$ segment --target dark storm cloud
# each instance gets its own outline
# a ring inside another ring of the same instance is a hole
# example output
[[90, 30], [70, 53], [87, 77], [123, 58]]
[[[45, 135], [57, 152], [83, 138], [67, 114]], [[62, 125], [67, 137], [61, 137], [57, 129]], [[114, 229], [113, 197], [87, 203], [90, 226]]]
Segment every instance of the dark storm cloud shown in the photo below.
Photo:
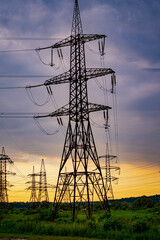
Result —
[[145, 68], [143, 69], [149, 72], [154, 72], [152, 73], [156, 72], [160, 72], [160, 68]]
[[112, 22], [114, 25], [109, 23], [110, 26], [115, 28], [110, 29], [110, 34], [114, 34], [114, 40], [117, 45], [122, 45], [123, 48], [128, 47], [136, 52], [140, 56], [146, 58], [153, 63], [159, 61], [160, 51], [159, 43], [160, 33], [159, 29], [160, 25], [160, 20], [159, 16], [160, 10], [160, 2], [156, 0], [150, 1], [143, 0], [139, 1], [131, 0], [130, 1], [124, 0], [120, 1], [116, 0], [110, 1], [102, 1], [102, 2], [108, 4], [114, 11], [111, 12], [112, 16]]
[[146, 117], [153, 118], [153, 120], [158, 117], [159, 117], [159, 119], [156, 119], [160, 121], [160, 91], [158, 92], [156, 92], [144, 97], [134, 101], [134, 103], [130, 103], [129, 107], [131, 111], [132, 111], [138, 112], [138, 116], [139, 115]]
[[[159, 106], [160, 100], [159, 95], [159, 79], [160, 63], [159, 59], [160, 53], [159, 43], [160, 35], [160, 20], [159, 16], [160, 8], [160, 3], [155, 0], [129, 0], [79, 0], [82, 20], [85, 33], [103, 33], [107, 35], [106, 46], [106, 55], [107, 67], [114, 68], [117, 74], [118, 110], [120, 122], [120, 144], [125, 145], [125, 148], [138, 153], [143, 153], [149, 149], [151, 153], [157, 157], [158, 155], [156, 148], [159, 137]], [[1, 0], [0, 17], [0, 37], [56, 37], [61, 38], [69, 36], [71, 27], [73, 6], [73, 0], [32, 0], [28, 1], [20, 0]], [[25, 152], [36, 153], [40, 154], [41, 150], [51, 155], [61, 155], [64, 136], [61, 134], [51, 138], [42, 134], [31, 121], [8, 120], [0, 123], [3, 130], [10, 131], [11, 136]], [[56, 75], [65, 71], [62, 67], [57, 71], [42, 64], [39, 60], [35, 52], [31, 52], [23, 54], [4, 54], [0, 53], [0, 74], [22, 74], [27, 75], [38, 74]], [[18, 112], [46, 112], [46, 108], [50, 113], [54, 110], [53, 106], [49, 105], [39, 108], [31, 104], [25, 92], [11, 92], [3, 91], [0, 96], [1, 100], [0, 111], [13, 112], [16, 110]], [[0, 41], [0, 50], [35, 48], [53, 44], [53, 42], [19, 41], [9, 40], [11, 41]], [[45, 79], [20, 79], [0, 78], [0, 86], [25, 86], [29, 84], [41, 83]], [[57, 86], [52, 88], [59, 107], [64, 105], [68, 100], [68, 96], [64, 86], [59, 90]], [[98, 67], [97, 60], [100, 56], [95, 55], [88, 58], [90, 66]], [[6, 138], [1, 136], [0, 146], [10, 142]], [[56, 129], [58, 123], [53, 118], [53, 128]], [[102, 91], [95, 100], [101, 100]], [[48, 61], [48, 52], [44, 57], [47, 63]], [[68, 69], [69, 61], [67, 56], [66, 65]], [[55, 56], [55, 61], [59, 60]]]

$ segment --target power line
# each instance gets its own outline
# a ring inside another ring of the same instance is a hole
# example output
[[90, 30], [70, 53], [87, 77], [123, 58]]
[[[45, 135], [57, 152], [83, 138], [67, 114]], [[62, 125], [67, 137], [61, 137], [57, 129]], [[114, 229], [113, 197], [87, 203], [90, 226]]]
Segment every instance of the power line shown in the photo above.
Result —
[[12, 74], [10, 75], [0, 75], [0, 78], [41, 78], [39, 77], [50, 78], [54, 76], [52, 75], [16, 75]]
[[44, 114], [48, 115], [48, 113], [0, 113], [0, 118], [33, 118], [38, 115]]
[[4, 90], [17, 89], [24, 89], [26, 87], [0, 87], [0, 90]]
[[43, 106], [47, 104], [50, 100], [50, 95], [48, 94], [46, 99], [45, 102], [41, 103], [41, 104], [36, 102], [31, 91], [31, 89], [26, 87], [26, 89], [25, 87], [28, 96], [32, 103], [33, 102], [35, 105], [39, 106]]
[[[2, 37], [1, 36], [0, 41], [4, 41], [4, 40], [6, 41], [10, 40], [8, 41], [13, 40], [19, 40], [23, 41], [26, 40], [24, 41], [33, 40], [31, 41], [35, 40], [33, 41], [37, 40], [35, 41], [42, 40], [48, 40], [46, 41], [55, 40], [61, 40], [61, 38], [45, 38], [39, 37], [41, 38], [24, 37]], [[30, 48], [32, 49], [21, 49], [5, 50], [0, 50], [0, 53], [8, 53], [21, 52], [32, 51], [36, 51], [36, 49], [34, 48]]]
[[143, 168], [147, 168], [153, 165], [157, 165], [160, 164], [160, 161], [156, 161], [156, 162], [149, 164], [144, 165], [137, 167], [139, 166], [131, 168], [130, 167], [127, 171], [126, 169], [125, 172], [128, 172], [133, 170], [134, 169], [140, 168], [139, 169]]
[[50, 37], [46, 38], [42, 37], [34, 37], [36, 38], [30, 37], [0, 37], [0, 40], [37, 40], [35, 41], [40, 40], [60, 40], [63, 38], [54, 38]]
[[[141, 177], [142, 176], [137, 177], [133, 178], [135, 177], [131, 178], [128, 178], [127, 183], [130, 182], [137, 181], [141, 180], [139, 181], [145, 181], [145, 183], [147, 179], [148, 181], [148, 174], [149, 176], [154, 174], [154, 175], [159, 173], [158, 172], [158, 171], [155, 173], [146, 174], [146, 177], [145, 175]], [[156, 179], [159, 177], [157, 175], [156, 176], [150, 177], [149, 178], [149, 180], [157, 178]]]
[[57, 134], [60, 130], [61, 126], [59, 125], [58, 127], [54, 132], [50, 133], [45, 130], [39, 122], [38, 119], [34, 118], [35, 122], [37, 126], [41, 131], [43, 133], [47, 135], [53, 135]]
[[0, 50], [0, 53], [6, 53], [19, 52], [24, 52], [31, 51], [35, 51], [35, 49], [16, 49], [14, 50]]
[[[122, 189], [125, 189], [125, 188], [127, 189], [130, 188], [131, 189], [132, 186], [133, 188], [139, 188], [140, 187], [141, 188], [142, 186], [141, 185], [143, 185], [143, 184], [140, 184], [138, 183], [136, 184], [136, 185], [133, 186], [133, 185], [130, 184], [130, 185], [127, 186], [126, 185], [121, 186], [122, 187]], [[157, 184], [157, 188], [159, 186], [160, 181], [149, 182], [147, 183], [147, 187], [148, 185]], [[139, 185], [137, 186], [137, 184]], [[124, 187], [123, 187], [124, 186]], [[144, 187], [144, 186], [143, 187]]]
[[22, 173], [21, 172], [15, 164], [13, 163], [12, 165], [18, 173], [19, 175], [20, 173], [19, 177], [21, 177], [25, 179], [26, 180], [27, 179], [28, 181], [28, 178]]

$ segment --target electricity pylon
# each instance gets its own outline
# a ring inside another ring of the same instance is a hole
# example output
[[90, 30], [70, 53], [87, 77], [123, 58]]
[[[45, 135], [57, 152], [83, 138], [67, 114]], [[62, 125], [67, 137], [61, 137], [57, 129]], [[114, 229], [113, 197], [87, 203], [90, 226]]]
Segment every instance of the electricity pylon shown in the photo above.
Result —
[[36, 176], [40, 175], [36, 173], [35, 174], [34, 167], [33, 165], [33, 170], [32, 174], [30, 174], [27, 176], [32, 178], [32, 180], [28, 182], [27, 181], [27, 185], [29, 183], [31, 183], [31, 186], [28, 187], [27, 190], [31, 190], [31, 193], [29, 202], [32, 202], [33, 203], [38, 201], [36, 192], [37, 188]]
[[7, 189], [8, 191], [7, 187], [9, 186], [10, 187], [14, 185], [10, 185], [8, 181], [7, 180], [7, 176], [8, 174], [15, 175], [15, 173], [7, 171], [7, 164], [10, 163], [8, 164], [13, 164], [13, 161], [8, 157], [9, 156], [5, 154], [5, 150], [3, 146], [2, 149], [2, 153], [0, 155], [0, 202], [3, 203], [8, 203], [8, 196]]
[[[41, 86], [43, 85], [47, 87], [48, 93], [53, 94], [50, 85], [69, 83], [69, 104], [66, 105], [48, 115], [35, 116], [35, 118], [69, 116], [68, 126], [65, 139], [60, 166], [55, 195], [52, 215], [54, 219], [68, 189], [70, 190], [73, 214], [73, 221], [75, 220], [76, 212], [76, 203], [79, 202], [87, 203], [87, 217], [91, 218], [92, 214], [91, 207], [93, 199], [94, 193], [95, 192], [104, 209], [108, 209], [108, 205], [107, 194], [103, 179], [101, 168], [92, 131], [90, 121], [89, 114], [92, 112], [111, 109], [109, 106], [101, 105], [88, 102], [88, 91], [87, 84], [88, 80], [94, 78], [110, 74], [114, 74], [114, 71], [110, 68], [86, 68], [85, 51], [85, 43], [99, 39], [103, 40], [103, 47], [104, 45], [105, 35], [95, 34], [84, 34], [83, 32], [78, 0], [75, 0], [71, 32], [70, 36], [58, 42], [51, 46], [37, 49], [39, 51], [51, 48], [51, 56], [53, 49], [59, 49], [63, 47], [70, 46], [70, 70], [48, 80], [43, 84], [37, 86]], [[65, 172], [66, 165], [68, 172]], [[30, 87], [37, 87], [35, 86], [27, 86]]]
[[[110, 135], [109, 115], [107, 109], [106, 113], [104, 110], [104, 119], [105, 121], [104, 126], [106, 134], [107, 141], [106, 144], [106, 154], [102, 156], [99, 157], [99, 159], [105, 159], [105, 165], [101, 167], [101, 168], [105, 170], [104, 176], [105, 182], [105, 186], [107, 193], [108, 200], [109, 199], [114, 199], [114, 195], [113, 191], [112, 182], [118, 180], [118, 178], [112, 175], [113, 173], [113, 171], [119, 171], [120, 173], [120, 167], [116, 166], [113, 165], [113, 161], [115, 158], [116, 160], [118, 156], [112, 154], [111, 142]], [[116, 83], [116, 78], [114, 74], [111, 77], [112, 88], [111, 91], [112, 94], [116, 94], [116, 87], [115, 89]], [[115, 139], [116, 143], [116, 149], [118, 146], [118, 139]], [[116, 117], [118, 116], [114, 116], [116, 122]], [[115, 129], [116, 132], [118, 129]], [[118, 134], [117, 132], [115, 133]], [[118, 152], [117, 153], [118, 155]]]
[[46, 172], [45, 168], [44, 159], [42, 159], [40, 172], [39, 177], [40, 175], [39, 186], [38, 201], [39, 202], [46, 201], [44, 202], [49, 202], [49, 198], [47, 188], [47, 183]]
[[112, 182], [118, 180], [118, 178], [112, 175], [111, 171], [113, 170], [118, 171], [120, 171], [120, 167], [112, 165], [111, 166], [111, 161], [117, 157], [118, 156], [112, 155], [110, 153], [108, 143], [106, 143], [106, 154], [104, 156], [100, 156], [99, 159], [102, 158], [106, 159], [105, 160], [105, 166], [102, 167], [102, 169], [105, 169], [105, 186], [108, 198], [109, 199], [114, 199], [114, 195], [112, 186]]

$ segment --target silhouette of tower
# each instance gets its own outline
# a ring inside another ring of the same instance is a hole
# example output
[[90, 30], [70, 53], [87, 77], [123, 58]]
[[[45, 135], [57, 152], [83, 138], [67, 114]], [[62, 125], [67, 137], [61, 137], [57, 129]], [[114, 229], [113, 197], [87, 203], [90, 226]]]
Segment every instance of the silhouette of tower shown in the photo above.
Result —
[[42, 159], [40, 172], [39, 176], [40, 176], [39, 186], [38, 201], [39, 202], [46, 201], [44, 202], [49, 202], [49, 198], [47, 189], [47, 185], [46, 172], [45, 168], [44, 159]]
[[99, 159], [104, 158], [105, 160], [105, 166], [101, 167], [106, 170], [104, 175], [105, 175], [104, 179], [105, 177], [105, 186], [108, 198], [109, 199], [114, 199], [113, 189], [112, 186], [112, 182], [118, 180], [118, 178], [112, 175], [112, 170], [118, 171], [119, 170], [120, 172], [120, 167], [116, 166], [112, 165], [114, 164], [111, 165], [111, 161], [117, 157], [118, 156], [111, 155], [109, 151], [108, 143], [106, 143], [106, 154], [104, 156], [100, 156]]
[[7, 187], [9, 186], [10, 187], [14, 185], [10, 185], [8, 181], [7, 180], [7, 174], [11, 174], [14, 175], [16, 174], [8, 171], [7, 170], [7, 164], [10, 163], [8, 164], [13, 164], [13, 161], [5, 154], [5, 150], [3, 146], [2, 149], [2, 153], [0, 155], [0, 202], [3, 203], [7, 203], [8, 201], [8, 196], [7, 189], [8, 191]]
[[32, 180], [26, 183], [31, 183], [31, 186], [28, 187], [27, 190], [31, 190], [31, 193], [29, 202], [32, 202], [33, 203], [38, 201], [36, 192], [37, 188], [36, 176], [38, 176], [38, 174], [36, 174], [34, 170], [34, 165], [33, 168], [33, 173], [28, 175], [28, 176], [32, 178]]
[[[109, 68], [86, 68], [85, 51], [85, 43], [95, 40], [100, 40], [103, 42], [102, 46], [104, 46], [105, 35], [95, 34], [84, 34], [83, 32], [79, 7], [78, 0], [75, 0], [71, 32], [70, 36], [51, 46], [37, 49], [39, 51], [51, 48], [51, 55], [54, 48], [55, 49], [59, 49], [63, 47], [70, 46], [70, 70], [48, 80], [43, 84], [37, 86], [38, 87], [43, 85], [47, 87], [48, 94], [53, 94], [50, 85], [69, 83], [69, 104], [66, 105], [48, 115], [42, 115], [36, 116], [33, 118], [51, 117], [69, 116], [68, 124], [61, 161], [55, 194], [52, 216], [55, 218], [58, 210], [64, 198], [65, 193], [67, 193], [69, 188], [72, 205], [73, 215], [73, 221], [75, 220], [76, 210], [76, 203], [78, 202], [87, 203], [86, 212], [89, 219], [92, 215], [91, 207], [94, 195], [95, 192], [104, 209], [108, 208], [107, 192], [105, 187], [96, 147], [91, 127], [89, 115], [92, 112], [111, 109], [109, 108], [111, 107], [88, 102], [88, 94], [87, 83], [89, 79], [95, 78], [109, 74], [114, 74], [113, 70]], [[67, 165], [67, 172], [65, 172], [65, 168]], [[28, 88], [35, 87], [35, 86], [28, 86]]]
[[[105, 182], [105, 186], [107, 193], [108, 200], [109, 199], [114, 199], [113, 189], [112, 186], [112, 182], [118, 180], [118, 178], [114, 176], [113, 175], [113, 171], [120, 171], [120, 167], [116, 166], [113, 165], [113, 160], [117, 159], [118, 156], [113, 155], [112, 152], [112, 150], [110, 132], [109, 118], [108, 109], [105, 113], [104, 111], [104, 121], [105, 119], [104, 127], [105, 129], [107, 142], [106, 143], [106, 154], [102, 156], [99, 157], [99, 159], [105, 159], [105, 165], [101, 167], [101, 168], [105, 170], [104, 176]], [[115, 75], [113, 74], [111, 78], [112, 87], [111, 92], [112, 94], [116, 94], [115, 84], [116, 85]], [[118, 155], [117, 146], [118, 148], [118, 138], [116, 135], [115, 139], [115, 144], [117, 155]], [[113, 106], [115, 126], [117, 123], [116, 117], [116, 112], [117, 112], [114, 108], [114, 103]], [[118, 134], [117, 130], [119, 129], [115, 128], [115, 133]]]

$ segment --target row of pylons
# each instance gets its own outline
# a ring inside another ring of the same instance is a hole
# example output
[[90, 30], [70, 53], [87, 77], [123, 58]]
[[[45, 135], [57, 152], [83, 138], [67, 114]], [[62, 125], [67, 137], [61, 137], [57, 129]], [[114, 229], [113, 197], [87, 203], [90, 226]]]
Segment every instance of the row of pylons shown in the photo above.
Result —
[[[48, 187], [54, 188], [53, 187], [55, 186], [51, 185], [48, 185], [47, 182], [46, 171], [45, 166], [44, 159], [42, 159], [41, 164], [40, 172], [36, 173], [35, 174], [34, 165], [33, 168], [33, 173], [28, 175], [28, 177], [31, 177], [31, 181], [28, 181], [27, 184], [32, 184], [26, 189], [31, 191], [30, 199], [29, 202], [41, 202], [46, 201], [44, 202], [49, 202]], [[8, 193], [9, 187], [10, 187], [14, 186], [8, 182], [10, 181], [7, 180], [7, 175], [16, 175], [16, 173], [12, 172], [7, 170], [7, 165], [12, 165], [15, 163], [10, 158], [8, 155], [6, 155], [4, 147], [2, 147], [2, 151], [0, 155], [0, 203], [7, 203], [9, 202], [8, 197]], [[39, 175], [39, 181], [36, 181], [36, 177], [38, 177]], [[38, 195], [37, 193], [38, 191]]]
[[[53, 188], [56, 186], [47, 183], [46, 171], [45, 166], [44, 159], [42, 159], [41, 164], [40, 172], [36, 173], [35, 174], [35, 169], [33, 165], [33, 170], [32, 174], [29, 174], [28, 177], [31, 177], [31, 181], [26, 182], [26, 184], [32, 184], [26, 189], [31, 191], [29, 202], [35, 203], [36, 202], [49, 202], [48, 188]], [[6, 155], [4, 147], [2, 147], [2, 151], [0, 155], [0, 202], [3, 203], [7, 203], [8, 201], [8, 188], [14, 186], [7, 181], [7, 175], [16, 175], [16, 173], [7, 170], [7, 165], [9, 164], [13, 164], [14, 162]], [[110, 168], [115, 168], [117, 167], [110, 166], [110, 156], [112, 160], [114, 158], [117, 156], [111, 156], [107, 152], [105, 156], [101, 156], [100, 158], [105, 158], [106, 160], [106, 164], [104, 168], [106, 169], [106, 174], [105, 178], [106, 182], [106, 188], [107, 192], [110, 192], [112, 196], [111, 198], [114, 199], [112, 187], [111, 183], [113, 180], [111, 176]], [[39, 181], [36, 180], [37, 177], [39, 177]], [[117, 169], [115, 170], [119, 170], [118, 166]]]
[[[44, 159], [42, 159], [40, 171], [39, 173], [35, 173], [35, 170], [33, 165], [33, 170], [32, 174], [29, 174], [28, 177], [31, 177], [31, 181], [27, 182], [27, 184], [32, 184], [26, 189], [31, 191], [30, 199], [29, 202], [41, 202], [46, 201], [44, 202], [49, 202], [48, 187], [47, 183], [46, 172], [45, 168]], [[36, 177], [39, 176], [39, 181], [36, 181]], [[37, 193], [37, 189], [38, 191], [38, 196]]]

